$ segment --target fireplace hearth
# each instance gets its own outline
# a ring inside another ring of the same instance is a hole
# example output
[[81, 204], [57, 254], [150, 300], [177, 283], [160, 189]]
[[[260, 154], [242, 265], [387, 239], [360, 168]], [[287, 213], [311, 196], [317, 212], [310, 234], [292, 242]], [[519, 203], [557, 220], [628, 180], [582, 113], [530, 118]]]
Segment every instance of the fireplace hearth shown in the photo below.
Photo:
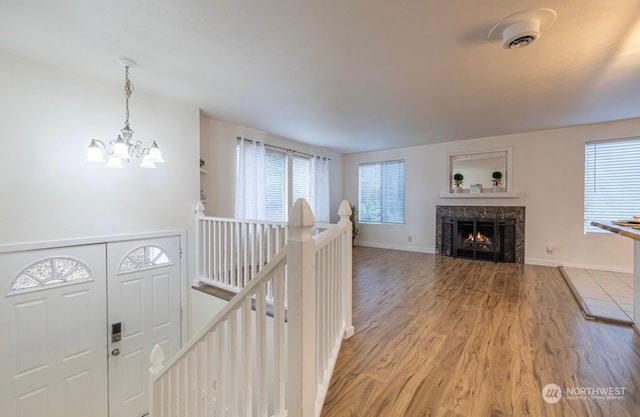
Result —
[[436, 206], [436, 231], [436, 244], [442, 255], [499, 262], [509, 262], [524, 263], [524, 207], [472, 206]]

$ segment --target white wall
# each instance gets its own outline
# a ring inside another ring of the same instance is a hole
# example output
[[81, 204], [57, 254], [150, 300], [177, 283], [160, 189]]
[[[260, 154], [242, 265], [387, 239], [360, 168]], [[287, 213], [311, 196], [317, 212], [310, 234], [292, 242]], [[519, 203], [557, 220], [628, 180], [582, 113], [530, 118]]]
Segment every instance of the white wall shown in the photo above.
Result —
[[[636, 136], [640, 131], [640, 119], [536, 132], [396, 149], [384, 151], [345, 155], [345, 197], [357, 203], [358, 195], [358, 163], [404, 159], [406, 172], [406, 223], [402, 225], [360, 224], [359, 245], [374, 246], [435, 253], [435, 205], [508, 205], [526, 207], [525, 259], [527, 263], [572, 266], [628, 271], [633, 268], [631, 240], [610, 233], [583, 235], [584, 145], [586, 141]], [[522, 192], [522, 197], [513, 199], [443, 199], [438, 196], [448, 188], [447, 162], [449, 153], [464, 151], [473, 152], [502, 147], [513, 147], [513, 168], [509, 175], [515, 192]], [[553, 254], [546, 254], [546, 244], [554, 245]]]
[[[194, 220], [193, 207], [198, 198], [199, 109], [178, 102], [136, 90], [130, 101], [130, 120], [135, 139], [144, 141], [157, 140], [167, 161], [154, 170], [141, 169], [133, 162], [121, 170], [109, 169], [102, 165], [83, 162], [90, 139], [97, 138], [107, 142], [115, 138], [124, 124], [124, 99], [123, 86], [93, 80], [12, 55], [0, 53], [0, 116], [2, 131], [0, 158], [0, 245], [182, 229], [187, 230], [187, 248], [189, 276], [193, 276], [193, 262], [192, 249]], [[136, 69], [130, 73], [135, 85]], [[115, 62], [114, 71], [123, 71]]]
[[330, 157], [330, 200], [331, 222], [335, 223], [339, 220], [337, 213], [339, 205], [343, 198], [343, 155], [325, 149], [311, 146], [238, 125], [223, 122], [203, 116], [200, 123], [201, 129], [201, 158], [205, 160], [208, 175], [202, 175], [202, 188], [207, 196], [207, 202], [205, 206], [205, 214], [210, 216], [229, 217], [234, 217], [235, 187], [236, 159], [236, 140], [237, 136], [253, 139], [272, 145], [288, 148], [307, 153]]

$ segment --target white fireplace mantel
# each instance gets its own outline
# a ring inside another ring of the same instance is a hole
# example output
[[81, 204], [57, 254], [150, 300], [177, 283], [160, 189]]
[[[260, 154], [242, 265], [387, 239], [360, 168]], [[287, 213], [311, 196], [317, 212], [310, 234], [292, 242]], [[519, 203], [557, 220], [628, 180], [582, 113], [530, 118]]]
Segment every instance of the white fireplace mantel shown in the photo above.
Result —
[[440, 194], [440, 198], [453, 198], [457, 199], [462, 198], [470, 198], [474, 199], [481, 198], [517, 198], [521, 197], [521, 192], [488, 192], [474, 193], [466, 192], [456, 193], [442, 192]]

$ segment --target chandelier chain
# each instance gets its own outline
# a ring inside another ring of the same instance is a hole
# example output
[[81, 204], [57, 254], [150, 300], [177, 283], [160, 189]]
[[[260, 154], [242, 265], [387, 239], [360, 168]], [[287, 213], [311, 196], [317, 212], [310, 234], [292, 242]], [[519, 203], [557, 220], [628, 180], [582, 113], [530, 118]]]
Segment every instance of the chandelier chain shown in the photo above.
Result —
[[126, 114], [125, 126], [128, 130], [130, 126], [129, 123], [129, 100], [134, 90], [134, 87], [132, 83], [129, 78], [129, 66], [125, 66], [125, 83], [124, 87], [125, 95], [125, 100]]

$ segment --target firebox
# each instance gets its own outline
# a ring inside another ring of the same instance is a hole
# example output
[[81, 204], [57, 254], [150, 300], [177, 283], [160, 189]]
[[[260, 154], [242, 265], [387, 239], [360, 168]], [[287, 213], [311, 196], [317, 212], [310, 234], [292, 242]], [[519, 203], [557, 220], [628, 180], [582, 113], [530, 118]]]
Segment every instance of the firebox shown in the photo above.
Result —
[[514, 242], [515, 222], [508, 219], [501, 219], [450, 218], [442, 219], [443, 235], [450, 238], [449, 242], [443, 241], [442, 253], [449, 256], [501, 262], [515, 262], [515, 247]]

